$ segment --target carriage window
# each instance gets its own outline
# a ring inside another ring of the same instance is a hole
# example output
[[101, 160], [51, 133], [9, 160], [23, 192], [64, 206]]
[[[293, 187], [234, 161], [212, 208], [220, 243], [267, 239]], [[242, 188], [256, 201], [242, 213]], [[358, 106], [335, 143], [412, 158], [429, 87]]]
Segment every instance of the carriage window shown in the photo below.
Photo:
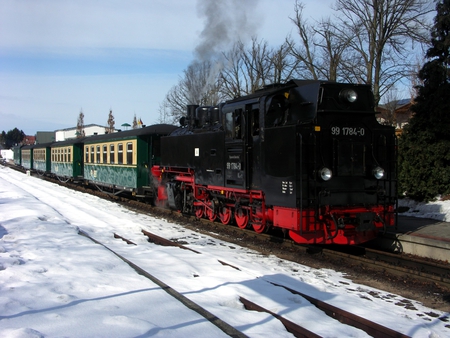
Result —
[[133, 145], [130, 141], [128, 144], [127, 142], [127, 164], [133, 164]]
[[107, 145], [103, 145], [103, 163], [107, 163]]
[[113, 164], [115, 163], [115, 149], [114, 144], [111, 144], [110, 147], [110, 163]]
[[100, 163], [100, 147], [98, 144], [96, 147], [96, 163]]
[[64, 160], [62, 161], [67, 162], [67, 148], [64, 148]]
[[123, 164], [123, 145], [124, 144], [120, 143], [118, 145], [118, 164]]
[[85, 162], [88, 163], [89, 161], [89, 148], [87, 145], [85, 148]]
[[94, 146], [91, 146], [90, 151], [90, 161], [91, 163], [95, 163], [94, 158]]
[[71, 162], [71, 148], [68, 148], [68, 160], [67, 158], [68, 162]]

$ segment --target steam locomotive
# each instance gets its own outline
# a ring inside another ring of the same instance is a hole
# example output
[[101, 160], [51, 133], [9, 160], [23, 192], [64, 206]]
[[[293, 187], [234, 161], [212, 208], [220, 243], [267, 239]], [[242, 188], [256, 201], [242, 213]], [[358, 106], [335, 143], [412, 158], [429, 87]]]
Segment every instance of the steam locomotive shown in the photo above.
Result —
[[379, 124], [375, 115], [373, 95], [370, 86], [310, 80], [292, 80], [284, 84], [274, 84], [247, 96], [240, 97], [212, 107], [188, 106], [186, 117], [180, 120], [181, 126], [161, 139], [160, 163], [151, 167], [155, 191], [155, 204], [227, 224], [234, 223], [240, 228], [253, 228], [258, 234], [277, 227], [297, 243], [354, 245], [373, 239], [377, 233], [395, 225], [397, 196], [396, 158], [397, 144], [394, 128]]

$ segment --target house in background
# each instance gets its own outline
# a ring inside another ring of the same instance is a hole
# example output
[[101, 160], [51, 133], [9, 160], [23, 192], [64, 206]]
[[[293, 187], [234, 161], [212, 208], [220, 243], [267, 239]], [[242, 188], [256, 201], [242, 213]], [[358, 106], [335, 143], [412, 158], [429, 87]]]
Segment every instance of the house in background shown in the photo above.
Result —
[[389, 102], [383, 105], [378, 106], [377, 111], [378, 114], [377, 119], [381, 124], [394, 126], [396, 129], [396, 134], [401, 134], [403, 128], [409, 121], [413, 114], [411, 110], [411, 106], [413, 105], [412, 99], [403, 99]]
[[27, 135], [23, 138], [22, 143], [22, 145], [34, 145], [36, 141], [36, 137], [34, 136]]
[[55, 141], [55, 132], [51, 132], [39, 131], [36, 134], [36, 144], [41, 144], [53, 142]]
[[[78, 128], [74, 127], [72, 128], [68, 128], [55, 131], [55, 141], [64, 141], [64, 140], [77, 138], [77, 129]], [[87, 136], [100, 135], [105, 134], [108, 127], [98, 125], [94, 124], [88, 124], [90, 125], [85, 125], [83, 128], [85, 135], [83, 136]], [[115, 133], [118, 130], [114, 130]]]

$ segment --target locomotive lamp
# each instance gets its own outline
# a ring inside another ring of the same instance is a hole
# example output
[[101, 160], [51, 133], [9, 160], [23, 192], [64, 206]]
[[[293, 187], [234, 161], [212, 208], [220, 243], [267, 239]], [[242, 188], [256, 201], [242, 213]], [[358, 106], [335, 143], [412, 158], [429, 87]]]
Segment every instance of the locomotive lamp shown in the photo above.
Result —
[[332, 171], [328, 168], [325, 167], [319, 170], [319, 172], [320, 176], [322, 180], [327, 181], [331, 179], [332, 177]]
[[372, 172], [375, 178], [378, 179], [378, 180], [383, 178], [385, 173], [384, 169], [380, 167], [375, 167]]
[[357, 99], [357, 94], [355, 90], [351, 89], [343, 89], [340, 93], [339, 95], [341, 99], [347, 102], [352, 103], [356, 101]]

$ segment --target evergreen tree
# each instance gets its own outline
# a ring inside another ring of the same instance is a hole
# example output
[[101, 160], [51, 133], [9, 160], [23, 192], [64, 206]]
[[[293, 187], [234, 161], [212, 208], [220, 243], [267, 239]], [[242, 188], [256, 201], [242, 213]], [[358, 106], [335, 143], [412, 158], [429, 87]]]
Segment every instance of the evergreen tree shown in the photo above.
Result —
[[437, 11], [431, 36], [431, 45], [426, 54], [427, 61], [422, 68], [418, 75], [423, 84], [417, 87], [418, 95], [412, 108], [414, 114], [400, 139], [399, 146], [399, 178], [400, 194], [405, 193], [407, 197], [420, 201], [428, 201], [440, 195], [444, 196], [450, 194], [450, 101], [448, 97], [450, 90], [450, 0], [440, 0], [436, 6]]
[[25, 137], [25, 133], [17, 128], [12, 129], [14, 130], [9, 130], [6, 134], [5, 131], [2, 131], [0, 139], [1, 139], [1, 144], [5, 146], [5, 148], [10, 148], [15, 145], [21, 144], [21, 143]]

